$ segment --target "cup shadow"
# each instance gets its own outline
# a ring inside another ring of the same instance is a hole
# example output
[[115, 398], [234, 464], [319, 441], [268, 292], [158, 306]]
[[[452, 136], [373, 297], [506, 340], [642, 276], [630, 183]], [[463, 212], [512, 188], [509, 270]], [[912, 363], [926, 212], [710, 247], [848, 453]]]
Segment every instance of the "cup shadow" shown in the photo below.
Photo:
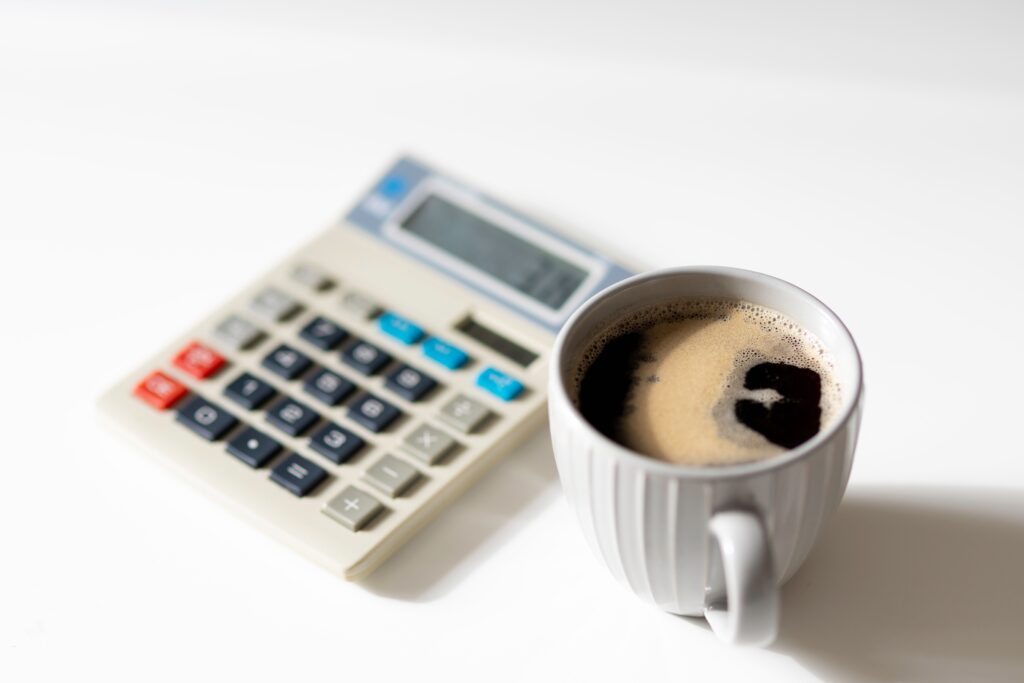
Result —
[[538, 514], [558, 500], [557, 474], [546, 425], [474, 484], [375, 572], [358, 583], [364, 588], [378, 595], [406, 601], [425, 602], [440, 598], [498, 548], [523, 530]]
[[779, 638], [771, 649], [789, 655], [827, 681], [933, 681], [937, 682], [992, 681], [1024, 681], [1024, 498], [1019, 491], [973, 488], [885, 488], [851, 490], [807, 563], [783, 589], [782, 618]]

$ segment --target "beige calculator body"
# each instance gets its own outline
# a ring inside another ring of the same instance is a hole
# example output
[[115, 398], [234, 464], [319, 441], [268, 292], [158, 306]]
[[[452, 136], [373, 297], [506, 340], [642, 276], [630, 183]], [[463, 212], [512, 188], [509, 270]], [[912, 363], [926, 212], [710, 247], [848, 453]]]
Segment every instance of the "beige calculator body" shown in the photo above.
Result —
[[481, 474], [543, 423], [549, 350], [560, 324], [588, 295], [630, 274], [612, 261], [412, 159], [402, 157], [357, 203], [348, 215], [207, 316], [109, 389], [99, 401], [101, 413], [152, 453], [271, 534], [343, 577], [354, 580], [372, 571]]

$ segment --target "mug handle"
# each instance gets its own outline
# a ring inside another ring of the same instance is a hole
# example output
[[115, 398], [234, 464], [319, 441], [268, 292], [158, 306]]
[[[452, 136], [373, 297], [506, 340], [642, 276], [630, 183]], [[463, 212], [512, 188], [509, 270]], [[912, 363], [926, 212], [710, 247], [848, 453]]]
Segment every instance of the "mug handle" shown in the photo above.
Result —
[[712, 585], [715, 581], [709, 576], [709, 585], [704, 614], [712, 629], [719, 638], [729, 643], [752, 645], [767, 645], [775, 639], [778, 630], [779, 610], [779, 591], [774, 574], [771, 549], [767, 533], [759, 515], [747, 510], [726, 510], [714, 514], [709, 523], [709, 530], [713, 541], [711, 553], [719, 552], [724, 587]]

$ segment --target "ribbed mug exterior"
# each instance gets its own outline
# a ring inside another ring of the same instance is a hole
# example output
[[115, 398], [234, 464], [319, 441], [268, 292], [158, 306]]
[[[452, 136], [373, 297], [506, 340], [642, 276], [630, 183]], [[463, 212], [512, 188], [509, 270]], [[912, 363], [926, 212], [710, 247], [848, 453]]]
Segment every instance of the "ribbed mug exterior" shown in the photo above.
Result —
[[[776, 578], [780, 585], [797, 571], [841, 499], [850, 475], [862, 412], [859, 356], [845, 328], [823, 304], [787, 283], [755, 273], [724, 268], [680, 269], [638, 276], [615, 287], [620, 293], [615, 310], [629, 310], [632, 300], [644, 301], [644, 291], [630, 288], [632, 280], [642, 285], [651, 277], [708, 271], [719, 277], [737, 274], [753, 278], [754, 284], [771, 283], [792, 289], [791, 296], [805, 296], [829, 315], [840, 328], [832, 334], [807, 326], [829, 346], [836, 334], [845, 334], [852, 354], [837, 354], [837, 366], [852, 362], [856, 368], [845, 368], [848, 394], [839, 414], [821, 434], [797, 449], [747, 466], [688, 468], [637, 455], [599, 433], [585, 421], [573, 405], [566, 387], [572, 372], [565, 363], [573, 354], [574, 326], [592, 326], [608, 313], [599, 305], [587, 302], [567, 324], [556, 345], [549, 386], [549, 416], [554, 455], [563, 490], [592, 549], [616, 578], [642, 598], [671, 613], [695, 616], [703, 615], [712, 549], [708, 522], [715, 512], [736, 508], [757, 511], [769, 535]], [[772, 307], [807, 325], [808, 316], [789, 312], [777, 296], [756, 297], [757, 289], [746, 288], [737, 297]]]

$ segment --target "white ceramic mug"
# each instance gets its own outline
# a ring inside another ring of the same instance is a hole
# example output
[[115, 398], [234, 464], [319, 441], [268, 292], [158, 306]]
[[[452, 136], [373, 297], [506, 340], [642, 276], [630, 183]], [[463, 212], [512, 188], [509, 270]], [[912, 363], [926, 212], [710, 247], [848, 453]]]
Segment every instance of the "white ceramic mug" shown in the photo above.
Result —
[[[787, 282], [755, 272], [723, 267], [682, 267], [636, 275], [597, 294], [579, 308], [562, 328], [555, 345], [549, 383], [549, 411], [553, 448], [563, 489], [593, 549], [615, 576], [639, 596], [674, 614], [706, 617], [716, 635], [729, 642], [764, 645], [774, 640], [778, 626], [779, 587], [796, 572], [843, 495], [852, 465], [862, 406], [862, 372], [858, 350], [848, 330], [834, 313], [812, 295]], [[632, 312], [663, 303], [695, 298], [744, 300], [778, 310], [815, 335], [832, 352], [842, 400], [836, 415], [816, 436], [793, 450], [761, 461], [727, 466], [687, 467], [642, 456], [613, 441], [588, 424], [573, 404], [571, 382], [581, 352], [600, 332]]]

